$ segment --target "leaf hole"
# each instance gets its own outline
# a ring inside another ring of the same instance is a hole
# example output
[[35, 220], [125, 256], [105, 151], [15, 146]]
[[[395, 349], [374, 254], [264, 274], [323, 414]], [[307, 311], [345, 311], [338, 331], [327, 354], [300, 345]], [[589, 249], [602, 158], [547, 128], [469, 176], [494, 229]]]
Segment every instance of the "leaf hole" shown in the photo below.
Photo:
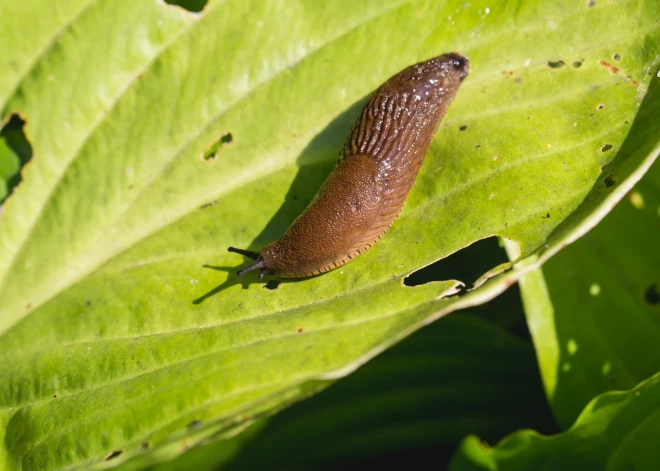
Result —
[[605, 186], [609, 188], [610, 187], [616, 184], [616, 182], [614, 179], [614, 174], [609, 174], [604, 180], [604, 182]]
[[572, 63], [572, 67], [576, 69], [581, 67], [582, 65], [582, 61], [575, 61]]
[[202, 11], [205, 7], [209, 0], [163, 0], [166, 4], [181, 8], [189, 12], [194, 13], [198, 13]]
[[32, 147], [26, 136], [24, 131], [25, 121], [17, 114], [12, 114], [0, 131], [0, 203], [2, 203], [14, 190], [20, 183], [22, 179], [21, 170], [31, 159], [33, 154]]
[[596, 1], [594, 0], [589, 0], [588, 3], [588, 7], [595, 7], [596, 5]]
[[547, 62], [547, 66], [553, 69], [558, 69], [564, 67], [565, 65], [564, 61], [560, 60], [556, 61], [549, 61]]
[[602, 104], [598, 104], [596, 108], [597, 111], [603, 110], [605, 108], [605, 104], [601, 103]]
[[475, 242], [468, 246], [444, 258], [413, 272], [404, 278], [403, 285], [413, 287], [437, 281], [452, 280], [468, 281], [473, 282], [477, 280], [487, 271], [500, 264], [508, 262], [505, 252], [499, 245], [496, 235]]
[[123, 450], [116, 450], [109, 453], [105, 456], [104, 461], [108, 461], [115, 458], [119, 456], [123, 453]]
[[645, 298], [646, 302], [652, 305], [656, 305], [660, 303], [660, 291], [658, 291], [658, 282], [654, 282], [645, 290]]
[[467, 125], [463, 125], [458, 128], [460, 129], [458, 130], [463, 131], [467, 129]]
[[606, 144], [602, 146], [601, 151], [602, 152], [606, 152], [612, 149], [614, 147], [610, 144]]
[[616, 52], [613, 56], [613, 59], [617, 61], [620, 61], [621, 60], [621, 56], [617, 53]]
[[221, 149], [229, 145], [233, 142], [233, 138], [232, 134], [228, 132], [223, 135], [208, 148], [204, 153], [202, 158], [205, 161], [215, 160], [217, 156]]

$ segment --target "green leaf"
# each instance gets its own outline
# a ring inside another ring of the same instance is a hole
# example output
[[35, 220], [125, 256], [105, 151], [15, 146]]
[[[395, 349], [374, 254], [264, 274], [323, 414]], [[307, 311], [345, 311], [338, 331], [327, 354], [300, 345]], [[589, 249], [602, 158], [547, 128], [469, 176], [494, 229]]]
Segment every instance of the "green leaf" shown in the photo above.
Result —
[[530, 430], [519, 431], [505, 439], [495, 447], [491, 448], [484, 444], [475, 436], [468, 436], [450, 465], [450, 471], [475, 470], [544, 470], [567, 469], [602, 470], [655, 470], [660, 459], [660, 453], [655, 445], [660, 431], [660, 374], [648, 379], [629, 391], [604, 393], [589, 403], [570, 430], [557, 435], [544, 436]]
[[[0, 119], [20, 111], [35, 155], [0, 222], [0, 383], [0, 466], [22, 469], [70, 469], [115, 465], [139, 454], [227, 433], [258, 416], [319, 390], [329, 380], [346, 375], [400, 339], [449, 312], [485, 302], [594, 225], [651, 165], [658, 152], [657, 58], [660, 33], [657, 2], [512, 4], [497, 2], [374, 1], [355, 6], [353, 2], [299, 2], [284, 9], [280, 2], [231, 0], [211, 2], [200, 15], [154, 1], [69, 0], [59, 1], [0, 2]], [[225, 251], [228, 245], [257, 249], [279, 236], [305, 206], [331, 168], [365, 97], [389, 76], [408, 65], [452, 49], [470, 56], [473, 68], [438, 133], [404, 211], [392, 229], [374, 249], [338, 271], [267, 290], [249, 278], [240, 282], [231, 273], [245, 261]], [[494, 233], [518, 241], [526, 259], [464, 296], [447, 297], [458, 285], [453, 281], [406, 287], [401, 279], [415, 270]], [[204, 160], [207, 150], [229, 133], [232, 141]], [[617, 54], [617, 71], [602, 65]], [[187, 429], [201, 419], [202, 431]], [[547, 66], [563, 59], [563, 68]]]
[[660, 325], [658, 321], [660, 310], [660, 252], [655, 249], [660, 228], [660, 166], [656, 163], [623, 202], [616, 207], [593, 231], [546, 263], [542, 269], [526, 275], [520, 281], [522, 294], [539, 359], [548, 397], [560, 424], [569, 427], [589, 400], [598, 394], [613, 389], [630, 388], [660, 370], [660, 353], [656, 347], [660, 342]]

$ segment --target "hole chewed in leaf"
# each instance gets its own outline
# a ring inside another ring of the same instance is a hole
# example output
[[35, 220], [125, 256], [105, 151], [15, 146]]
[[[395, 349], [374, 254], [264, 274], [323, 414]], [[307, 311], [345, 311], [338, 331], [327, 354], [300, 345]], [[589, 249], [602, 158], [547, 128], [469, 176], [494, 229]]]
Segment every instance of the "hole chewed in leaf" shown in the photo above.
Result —
[[232, 134], [228, 132], [223, 135], [206, 150], [202, 156], [202, 160], [205, 161], [215, 160], [218, 154], [222, 148], [229, 145], [233, 142], [233, 138]]
[[616, 182], [614, 179], [614, 174], [609, 174], [604, 180], [604, 182], [605, 186], [609, 188], [610, 187], [616, 184]]
[[205, 7], [208, 1], [209, 0], [164, 0], [165, 3], [169, 5], [176, 6], [193, 13], [198, 13], [202, 11]]
[[547, 62], [547, 66], [553, 69], [557, 69], [561, 68], [565, 66], [565, 62], [561, 60], [557, 60], [559, 61], [549, 61]]
[[580, 68], [582, 65], [582, 61], [575, 61], [572, 63], [572, 67], [578, 69], [576, 68]]
[[659, 287], [657, 282], [653, 282], [645, 291], [645, 299], [648, 304], [655, 305], [660, 304], [660, 294]]
[[596, 106], [596, 110], [599, 111], [603, 110], [605, 108], [605, 104], [601, 103]]
[[14, 189], [21, 181], [21, 169], [32, 159], [32, 148], [24, 132], [25, 119], [14, 113], [0, 130], [0, 204], [12, 193]]
[[108, 461], [117, 457], [119, 456], [124, 452], [121, 450], [116, 450], [109, 453], [105, 456], [104, 461]]
[[484, 273], [496, 267], [508, 262], [505, 252], [499, 247], [496, 235], [480, 240], [444, 258], [413, 272], [402, 280], [405, 286], [413, 287], [436, 281], [453, 280], [460, 280], [470, 284], [481, 278]]
[[601, 152], [606, 152], [612, 149], [613, 146], [610, 144], [606, 144], [601, 148]]
[[616, 52], [613, 56], [613, 59], [617, 61], [620, 61], [621, 60], [621, 56], [617, 53]]

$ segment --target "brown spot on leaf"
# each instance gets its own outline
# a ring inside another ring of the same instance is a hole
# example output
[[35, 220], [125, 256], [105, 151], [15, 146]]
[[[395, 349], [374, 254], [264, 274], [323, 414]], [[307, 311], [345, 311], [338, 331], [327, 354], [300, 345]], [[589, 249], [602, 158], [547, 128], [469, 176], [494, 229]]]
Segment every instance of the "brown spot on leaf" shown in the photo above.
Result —
[[603, 66], [607, 68], [613, 73], [617, 73], [619, 70], [617, 67], [603, 60], [602, 59], [599, 63]]

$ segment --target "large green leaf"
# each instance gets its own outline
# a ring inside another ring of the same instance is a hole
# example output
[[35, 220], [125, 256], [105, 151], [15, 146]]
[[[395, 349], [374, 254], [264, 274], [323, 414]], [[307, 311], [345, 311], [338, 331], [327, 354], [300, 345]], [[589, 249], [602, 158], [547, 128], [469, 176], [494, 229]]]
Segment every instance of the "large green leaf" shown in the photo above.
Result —
[[[0, 1], [0, 55], [5, 71], [0, 77], [0, 119], [15, 111], [25, 117], [35, 155], [19, 190], [9, 198], [0, 221], [0, 379], [8, 387], [0, 389], [0, 464], [18, 469], [53, 469], [111, 465], [166, 444], [228, 433], [250, 419], [319, 389], [326, 380], [346, 375], [392, 343], [444, 314], [492, 299], [524, 273], [591, 228], [648, 168], [658, 153], [656, 62], [660, 35], [658, 2], [574, 3], [371, 1], [357, 7], [351, 2], [216, 1], [197, 16], [157, 1]], [[451, 50], [467, 54], [474, 65], [434, 142], [403, 214], [385, 238], [372, 250], [339, 271], [267, 290], [249, 278], [243, 285], [230, 273], [244, 261], [225, 250], [228, 245], [256, 248], [279, 236], [305, 205], [330, 169], [365, 96], [386, 78], [410, 63]], [[457, 288], [453, 281], [406, 288], [401, 281], [409, 272], [494, 233], [520, 242], [524, 258], [512, 269], [463, 296], [443, 297]], [[211, 160], [202, 158], [218, 139], [223, 142]], [[203, 419], [202, 430], [186, 427]]]
[[544, 436], [530, 430], [523, 430], [508, 437], [491, 449], [475, 436], [466, 437], [450, 467], [450, 471], [477, 470], [551, 470], [570, 469], [620, 471], [630, 470], [643, 471], [655, 471], [660, 461], [660, 452], [657, 446], [657, 438], [660, 431], [660, 374], [648, 379], [629, 391], [604, 393], [589, 403], [570, 430], [557, 435]]
[[630, 388], [660, 370], [660, 295], [660, 253], [656, 248], [660, 225], [660, 166], [656, 163], [624, 202], [618, 205], [593, 231], [552, 259], [540, 269], [523, 277], [520, 283], [532, 334], [536, 345], [547, 394], [560, 424], [568, 428], [588, 401], [598, 394], [613, 389]]

